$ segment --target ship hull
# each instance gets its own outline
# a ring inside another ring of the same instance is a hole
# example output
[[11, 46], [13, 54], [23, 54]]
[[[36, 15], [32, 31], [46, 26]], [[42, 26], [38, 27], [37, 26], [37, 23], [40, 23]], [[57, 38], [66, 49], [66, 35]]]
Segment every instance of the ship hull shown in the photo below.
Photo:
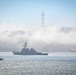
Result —
[[14, 55], [48, 55], [48, 53], [38, 53], [34, 54], [30, 53], [31, 54], [25, 53], [13, 52]]

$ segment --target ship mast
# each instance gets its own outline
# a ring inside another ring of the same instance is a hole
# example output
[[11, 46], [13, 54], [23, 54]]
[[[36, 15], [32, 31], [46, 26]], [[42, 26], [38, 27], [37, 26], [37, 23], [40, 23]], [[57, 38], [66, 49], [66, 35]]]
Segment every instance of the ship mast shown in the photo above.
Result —
[[23, 46], [24, 46], [25, 49], [27, 46], [27, 42], [25, 42]]

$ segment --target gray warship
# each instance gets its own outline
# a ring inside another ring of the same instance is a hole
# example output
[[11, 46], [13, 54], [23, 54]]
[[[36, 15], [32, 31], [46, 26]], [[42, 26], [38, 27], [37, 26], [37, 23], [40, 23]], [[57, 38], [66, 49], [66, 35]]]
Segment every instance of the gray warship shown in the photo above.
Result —
[[27, 48], [27, 42], [24, 42], [26, 43], [22, 46], [24, 46], [21, 51], [16, 52], [18, 51], [13, 51], [13, 54], [16, 55], [48, 55], [48, 53], [37, 52], [34, 48]]

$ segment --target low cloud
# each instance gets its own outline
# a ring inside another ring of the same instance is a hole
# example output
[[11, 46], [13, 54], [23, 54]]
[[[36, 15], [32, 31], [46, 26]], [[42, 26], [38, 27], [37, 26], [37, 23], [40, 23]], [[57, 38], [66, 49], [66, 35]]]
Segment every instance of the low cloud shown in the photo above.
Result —
[[14, 25], [9, 26], [11, 25], [0, 25], [0, 51], [11, 51], [15, 50], [17, 51], [21, 49], [23, 44], [24, 44], [25, 41], [29, 42], [28, 43], [28, 47], [32, 48], [30, 47], [32, 47], [36, 49], [38, 51], [50, 52], [52, 51], [59, 52], [57, 51], [63, 52], [68, 51], [66, 52], [71, 52], [76, 51], [76, 46], [75, 48], [76, 44], [76, 28], [74, 27], [51, 27], [36, 29], [29, 29], [27, 30], [23, 27], [19, 27], [18, 25], [14, 26], [16, 25], [12, 26]]

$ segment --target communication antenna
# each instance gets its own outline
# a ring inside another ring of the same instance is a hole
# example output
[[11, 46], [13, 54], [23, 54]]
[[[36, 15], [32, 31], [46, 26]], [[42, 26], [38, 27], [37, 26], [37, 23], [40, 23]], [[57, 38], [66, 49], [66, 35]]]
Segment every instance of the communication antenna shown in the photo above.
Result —
[[42, 11], [42, 27], [44, 27], [44, 19], [45, 15], [44, 11]]

